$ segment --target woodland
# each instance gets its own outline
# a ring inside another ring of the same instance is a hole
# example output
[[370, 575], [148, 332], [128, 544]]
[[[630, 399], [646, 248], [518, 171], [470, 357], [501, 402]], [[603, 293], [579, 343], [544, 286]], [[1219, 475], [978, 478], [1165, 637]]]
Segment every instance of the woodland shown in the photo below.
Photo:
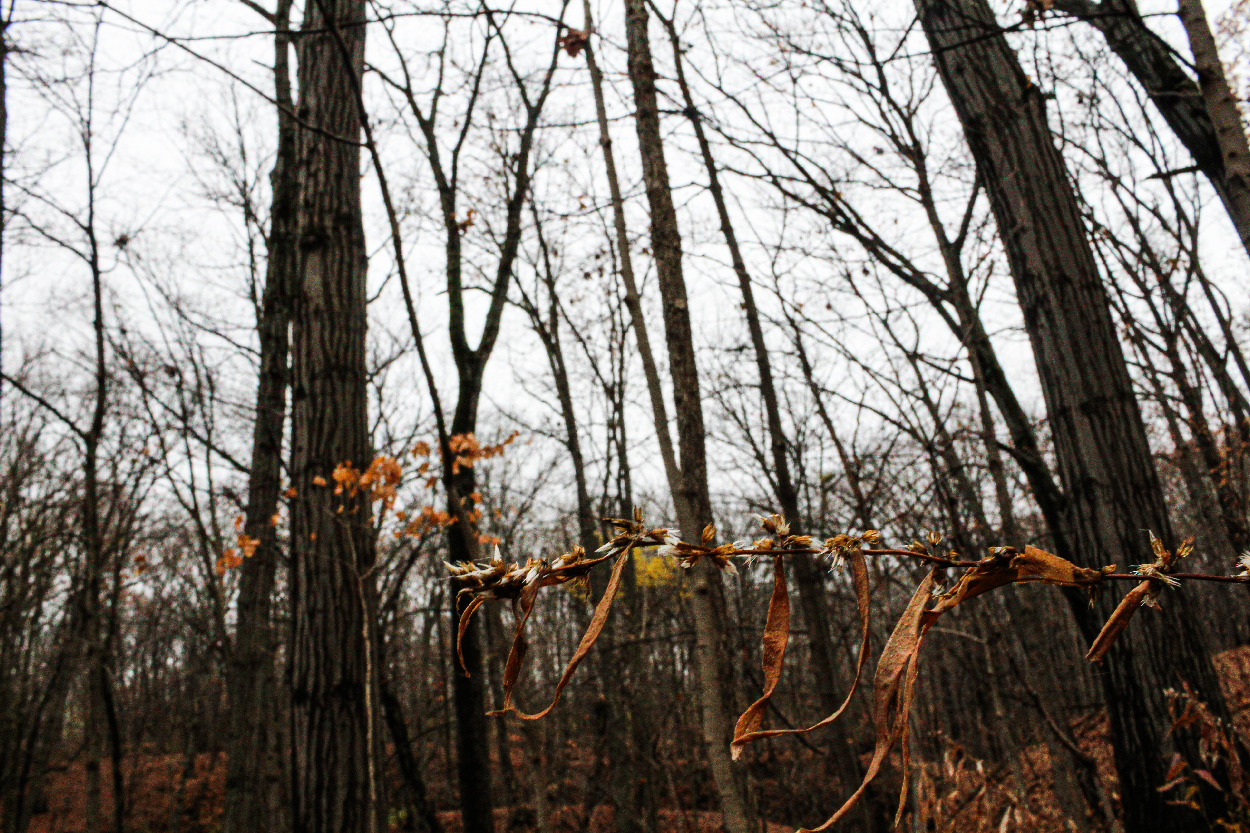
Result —
[[1250, 1], [965, 0], [3, 0], [0, 12], [0, 823], [2, 833], [575, 833], [849, 831], [1109, 833], [1250, 832], [1250, 150]]

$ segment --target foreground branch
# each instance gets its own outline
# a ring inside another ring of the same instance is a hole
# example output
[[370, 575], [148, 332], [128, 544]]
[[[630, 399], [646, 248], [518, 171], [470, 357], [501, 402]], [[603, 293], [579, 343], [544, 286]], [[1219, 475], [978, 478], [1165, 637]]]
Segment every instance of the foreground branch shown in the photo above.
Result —
[[[541, 719], [555, 707], [578, 665], [587, 656], [607, 622], [625, 561], [636, 548], [655, 547], [658, 555], [675, 558], [686, 569], [705, 557], [724, 572], [737, 573], [733, 559], [773, 559], [774, 581], [762, 642], [764, 681], [763, 694], [738, 718], [730, 751], [736, 760], [747, 743], [764, 738], [805, 733], [827, 726], [842, 716], [859, 686], [871, 642], [867, 556], [910, 558], [933, 565], [917, 589], [884, 647], [874, 675], [872, 715], [876, 747], [861, 785], [825, 823], [805, 833], [824, 832], [848, 813], [878, 773], [890, 750], [901, 741], [903, 782], [895, 823], [900, 819], [906, 802], [910, 768], [908, 733], [910, 708], [914, 698], [920, 648], [927, 632], [942, 615], [966, 601], [994, 589], [1013, 584], [1035, 583], [1086, 589], [1094, 601], [1110, 581], [1137, 581], [1104, 625], [1086, 656], [1092, 662], [1101, 662], [1141, 606], [1158, 607], [1157, 596], [1184, 581], [1250, 583], [1250, 555], [1243, 557], [1236, 576], [1176, 572], [1176, 565], [1193, 550], [1189, 540], [1172, 553], [1151, 533], [1153, 560], [1126, 573], [1116, 572], [1116, 564], [1093, 570], [1033, 547], [991, 547], [982, 560], [966, 560], [953, 550], [941, 555], [942, 536], [934, 532], [906, 549], [864, 548], [880, 544], [880, 533], [871, 530], [857, 536], [842, 534], [818, 543], [811, 536], [791, 535], [787, 521], [779, 514], [760, 518], [766, 538], [714, 546], [716, 527], [707, 525], [698, 544], [682, 541], [673, 529], [647, 529], [639, 509], [633, 519], [604, 519], [617, 533], [592, 556], [579, 546], [552, 561], [531, 558], [524, 564], [505, 564], [497, 552], [489, 562], [449, 564], [450, 571], [463, 585], [459, 595], [471, 597], [459, 624], [462, 633], [476, 609], [488, 600], [511, 599], [516, 615], [514, 638], [504, 675], [504, 703], [498, 714], [512, 713], [525, 720]], [[780, 682], [790, 630], [790, 606], [784, 559], [801, 554], [828, 559], [833, 570], [850, 565], [860, 618], [861, 644], [854, 680], [843, 702], [833, 713], [808, 728], [765, 729], [760, 728], [770, 700]], [[523, 713], [512, 704], [513, 692], [528, 647], [524, 631], [541, 589], [586, 579], [593, 567], [614, 560], [612, 576], [587, 629], [559, 681], [550, 705], [535, 714]], [[965, 571], [947, 592], [935, 590], [940, 571], [949, 567]]]

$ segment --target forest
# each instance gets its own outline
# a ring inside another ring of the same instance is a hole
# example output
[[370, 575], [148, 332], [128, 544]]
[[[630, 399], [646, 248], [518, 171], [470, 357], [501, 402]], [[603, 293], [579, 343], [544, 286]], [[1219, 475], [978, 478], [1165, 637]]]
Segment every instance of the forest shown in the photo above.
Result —
[[0, 833], [768, 833], [826, 831], [941, 833], [1250, 833], [1250, 0], [558, 0], [3, 0], [0, 24]]

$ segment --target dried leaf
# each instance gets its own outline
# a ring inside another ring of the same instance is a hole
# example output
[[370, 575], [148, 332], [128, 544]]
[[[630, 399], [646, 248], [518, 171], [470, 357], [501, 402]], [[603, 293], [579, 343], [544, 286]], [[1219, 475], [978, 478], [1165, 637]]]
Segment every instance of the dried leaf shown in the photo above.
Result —
[[[521, 657], [517, 658], [514, 670], [512, 654], [509, 658], [508, 669], [512, 669], [511, 678], [505, 670], [504, 708], [489, 714], [496, 716], [511, 713], [525, 720], [536, 720], [548, 714], [555, 706], [577, 667], [594, 645], [606, 624], [612, 604], [619, 588], [625, 565], [631, 554], [627, 550], [618, 556], [606, 589], [598, 604], [588, 627], [557, 685], [552, 703], [540, 712], [533, 714], [523, 713], [511, 704], [512, 694]], [[522, 628], [525, 623], [522, 619], [518, 624], [517, 636], [514, 640], [514, 652], [518, 641], [523, 642]], [[524, 648], [519, 650], [523, 657]]]
[[[760, 720], [747, 721], [748, 715], [758, 707], [758, 717], [762, 717], [777, 682], [770, 683], [766, 664], [765, 695], [744, 713], [735, 728], [734, 738], [731, 744], [731, 755], [736, 761], [747, 743], [764, 738], [793, 734], [804, 734], [826, 726], [838, 719], [845, 711], [858, 688], [870, 649], [870, 624], [869, 581], [865, 558], [861, 549], [854, 549], [848, 555], [857, 599], [861, 630], [861, 645], [854, 678], [851, 687], [842, 703], [834, 712], [815, 724], [805, 728], [787, 729], [758, 730]], [[773, 599], [770, 603], [768, 622], [765, 631], [765, 655], [767, 656], [770, 627], [773, 627], [773, 606], [779, 592], [775, 584]], [[786, 607], [785, 634], [788, 639], [789, 623], [789, 605], [787, 596]], [[782, 656], [778, 658], [776, 673], [779, 679]], [[784, 591], [784, 577], [782, 577], [782, 588]]]
[[590, 36], [594, 31], [593, 26], [584, 30], [576, 30], [569, 27], [567, 33], [559, 37], [560, 43], [570, 57], [576, 58], [580, 54], [581, 50], [588, 45]]
[[464, 672], [466, 677], [470, 676], [465, 664], [462, 652], [462, 641], [473, 615], [484, 601], [483, 597], [477, 596], [472, 599], [466, 609], [460, 615], [456, 645], [457, 654], [461, 667]]
[[735, 726], [731, 752], [732, 759], [737, 760], [742, 753], [744, 738], [756, 733], [761, 723], [769, 701], [780, 680], [790, 628], [790, 605], [782, 556], [774, 556], [774, 588], [770, 600], [762, 642], [762, 662], [764, 674], [764, 690], [762, 696], [743, 713]]
[[505, 666], [503, 686], [504, 696], [504, 709], [509, 706], [514, 686], [522, 663], [528, 648], [524, 635], [525, 626], [532, 611], [541, 586], [536, 582], [524, 587], [520, 595], [514, 602], [514, 611], [516, 615], [513, 643]]
[[1197, 769], [1193, 772], [1218, 791], [1222, 792], [1224, 788], [1214, 777], [1211, 772], [1205, 769]]
[[[1180, 776], [1183, 772], [1186, 766], [1185, 762], [1179, 753], [1174, 753], [1168, 773], [1165, 777], [1165, 781], [1172, 781]], [[1167, 787], [1160, 787], [1160, 792]]]
[[1086, 657], [1090, 662], [1097, 663], [1102, 661], [1117, 639], [1127, 628], [1131, 620], [1141, 605], [1152, 593], [1152, 582], [1148, 580], [1140, 583], [1123, 598], [1092, 644]]
[[1162, 793], [1170, 790], [1179, 785], [1186, 783], [1186, 778], [1182, 777], [1174, 779], [1163, 785], [1156, 788], [1156, 791]]
[[953, 588], [940, 598], [932, 613], [941, 614], [967, 600], [1004, 585], [1026, 581], [1037, 581], [1060, 586], [1085, 587], [1098, 586], [1104, 579], [1101, 571], [1076, 566], [1067, 560], [1028, 545], [1023, 554], [1010, 551], [988, 557], [966, 571]]
[[[820, 833], [827, 830], [849, 813], [879, 771], [886, 757], [897, 741], [904, 736], [909, 719], [909, 711], [914, 690], [916, 659], [926, 631], [939, 614], [927, 614], [925, 608], [932, 596], [935, 573], [931, 571], [917, 589], [881, 654], [874, 678], [873, 719], [876, 741], [873, 755], [860, 786], [830, 818], [817, 828], [800, 830], [799, 833]], [[904, 764], [909, 767], [910, 759], [905, 754]]]

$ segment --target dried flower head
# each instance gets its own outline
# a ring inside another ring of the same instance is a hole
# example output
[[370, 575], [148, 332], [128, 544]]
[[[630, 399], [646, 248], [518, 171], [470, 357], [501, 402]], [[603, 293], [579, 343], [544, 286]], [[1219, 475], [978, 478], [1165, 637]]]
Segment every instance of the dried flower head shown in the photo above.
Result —
[[1237, 564], [1240, 570], [1235, 574], [1240, 577], [1250, 577], [1250, 551], [1246, 551], [1239, 556]]
[[789, 524], [783, 516], [778, 514], [764, 516], [760, 516], [760, 525], [766, 531], [775, 535], [781, 539], [789, 535]]

